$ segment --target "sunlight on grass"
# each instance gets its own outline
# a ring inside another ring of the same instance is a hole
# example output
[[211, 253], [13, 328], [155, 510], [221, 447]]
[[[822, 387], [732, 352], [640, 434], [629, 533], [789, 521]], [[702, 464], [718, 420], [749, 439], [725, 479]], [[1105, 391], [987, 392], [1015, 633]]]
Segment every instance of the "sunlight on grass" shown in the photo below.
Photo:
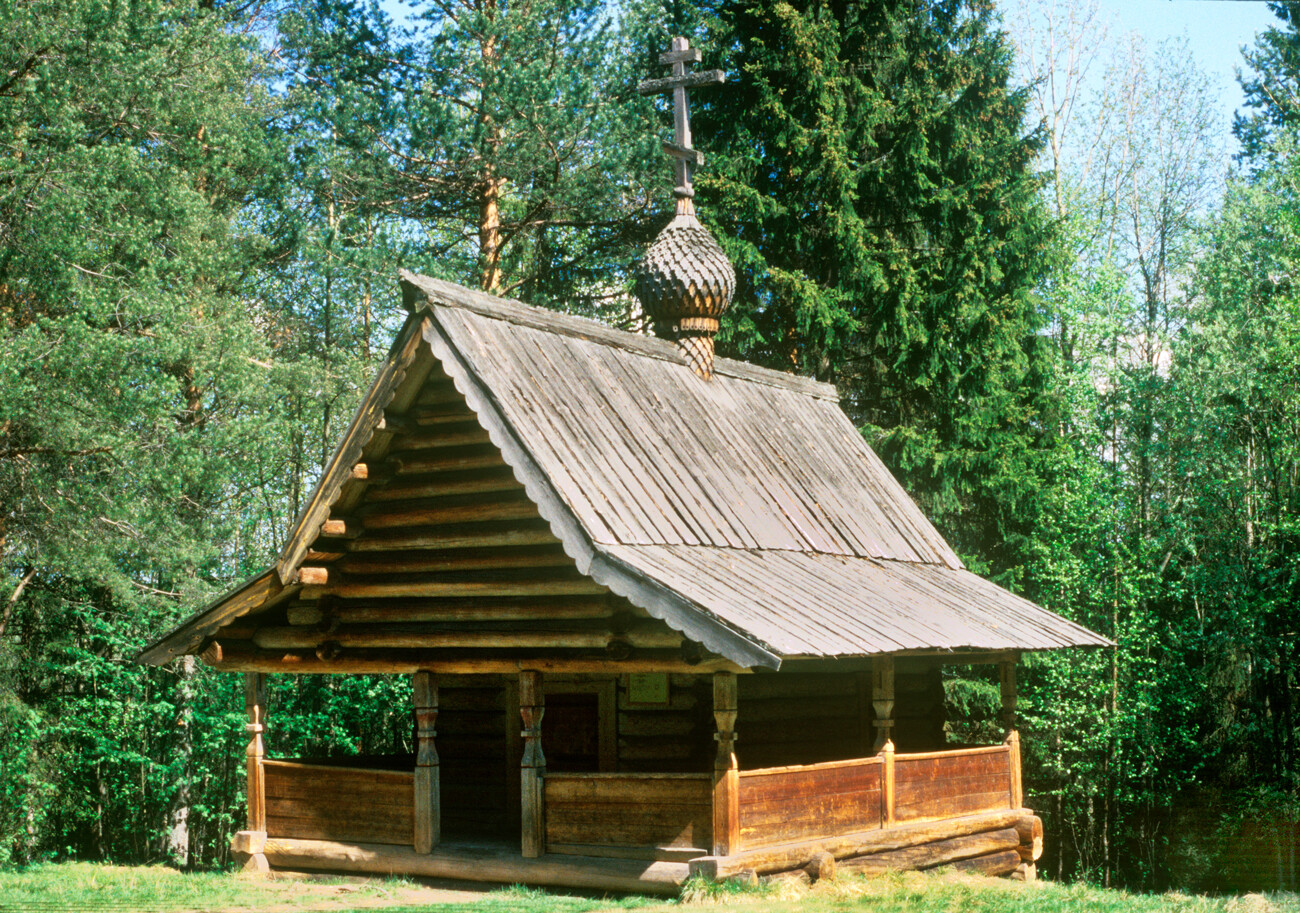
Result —
[[1213, 897], [1178, 894], [1140, 895], [1082, 885], [1030, 884], [967, 876], [903, 873], [868, 879], [849, 877], [821, 883], [810, 889], [790, 884], [743, 886], [692, 881], [685, 886], [681, 900], [670, 901], [636, 896], [616, 898], [577, 895], [519, 886], [487, 891], [468, 900], [445, 901], [447, 895], [413, 879], [265, 879], [222, 873], [182, 873], [162, 867], [127, 867], [77, 863], [33, 866], [19, 871], [0, 871], [0, 910], [4, 913], [45, 913], [49, 911], [140, 911], [144, 913], [213, 913], [323, 911], [336, 913], [580, 913], [636, 909], [641, 913], [688, 913], [691, 909], [772, 913], [1300, 913], [1300, 895], [1282, 894]]

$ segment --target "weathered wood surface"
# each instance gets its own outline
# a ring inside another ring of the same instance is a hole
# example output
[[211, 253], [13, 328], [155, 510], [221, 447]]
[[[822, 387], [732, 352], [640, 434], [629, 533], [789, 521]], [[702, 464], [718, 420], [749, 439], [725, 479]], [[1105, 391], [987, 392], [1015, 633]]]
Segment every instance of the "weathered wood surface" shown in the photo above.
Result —
[[719, 671], [713, 675], [713, 714], [717, 728], [715, 735], [717, 746], [714, 764], [712, 798], [711, 853], [716, 856], [725, 856], [739, 852], [741, 837], [739, 781], [739, 769], [734, 747], [736, 739], [736, 723], [738, 715], [738, 692], [736, 675]]
[[259, 673], [246, 673], [244, 677], [244, 696], [246, 719], [245, 729], [250, 738], [246, 751], [247, 822], [248, 830], [256, 832], [265, 832], [267, 819], [265, 767], [265, 747], [264, 738], [267, 702], [264, 676]]
[[935, 819], [1012, 808], [1011, 753], [1007, 745], [989, 748], [897, 756], [895, 762], [895, 818], [899, 823]]
[[881, 760], [876, 757], [856, 760], [804, 766], [741, 772], [739, 776], [739, 816], [741, 845], [748, 849], [864, 831], [879, 827], [881, 822]]
[[1028, 816], [1018, 821], [1016, 826], [1021, 840], [1019, 848], [1019, 852], [1023, 861], [1029, 863], [1034, 863], [1041, 857], [1043, 850], [1043, 826], [1041, 818], [1037, 816]]
[[413, 780], [414, 846], [416, 852], [427, 853], [441, 840], [440, 761], [436, 748], [436, 723], [439, 711], [437, 679], [428, 672], [418, 672], [413, 677], [413, 706], [417, 727], [417, 754]]
[[692, 871], [714, 879], [724, 878], [748, 870], [763, 873], [790, 870], [808, 865], [818, 853], [827, 852], [838, 860], [901, 849], [974, 834], [1013, 828], [1020, 819], [1032, 813], [1026, 809], [1016, 809], [928, 822], [904, 825], [854, 834], [844, 834], [817, 840], [756, 849], [747, 849], [735, 855], [702, 857], [691, 862]]
[[523, 748], [520, 773], [521, 817], [521, 834], [522, 856], [535, 859], [545, 852], [546, 832], [544, 782], [546, 763], [542, 748], [541, 729], [545, 711], [542, 675], [536, 671], [522, 671], [519, 676], [518, 700], [522, 724]]
[[1009, 852], [1016, 862], [1004, 871], [1010, 872], [1020, 864], [1020, 858], [1016, 848], [1019, 843], [1019, 836], [1014, 827], [955, 837], [909, 847], [839, 861], [839, 871], [845, 873], [875, 875], [890, 871], [902, 871], [930, 868], [962, 860]]
[[435, 363], [423, 341], [424, 323], [412, 320], [404, 326], [338, 446], [323, 475], [299, 517], [276, 566], [280, 579], [286, 582], [292, 579], [301, 560], [339, 496], [344, 485], [352, 480], [352, 467], [361, 461], [364, 451], [370, 461], [386, 452], [390, 435], [378, 430], [386, 408], [396, 405], [401, 412], [419, 390]]
[[264, 762], [268, 836], [320, 840], [357, 841], [411, 846], [413, 838], [413, 773], [409, 772], [334, 767], [268, 760]]
[[537, 648], [574, 649], [605, 649], [614, 640], [621, 640], [633, 647], [660, 649], [681, 646], [681, 635], [659, 625], [634, 626], [618, 633], [603, 625], [584, 628], [546, 626], [535, 630], [521, 630], [518, 624], [491, 627], [487, 630], [464, 627], [452, 629], [445, 625], [408, 623], [377, 625], [338, 625], [322, 631], [303, 626], [261, 628], [251, 638], [255, 645], [265, 650], [313, 648], [322, 642], [331, 641], [342, 647], [373, 648], [452, 648], [485, 649]]
[[309, 651], [261, 650], [250, 642], [236, 642], [223, 645], [223, 658], [212, 666], [222, 671], [251, 672], [410, 674], [424, 669], [446, 674], [514, 673], [525, 669], [566, 674], [598, 674], [644, 672], [700, 674], [715, 670], [746, 671], [725, 660], [710, 660], [694, 663], [683, 661], [679, 650], [647, 650], [627, 659], [613, 659], [602, 651], [598, 654], [579, 651], [566, 655], [553, 650], [513, 651], [485, 651], [479, 655], [467, 656], [460, 650], [420, 649], [346, 649], [329, 660]]
[[548, 855], [534, 860], [520, 857], [517, 847], [501, 844], [492, 845], [438, 846], [429, 854], [417, 854], [412, 848], [364, 843], [281, 838], [270, 838], [263, 851], [274, 867], [295, 870], [316, 870], [466, 880], [500, 883], [566, 887], [598, 891], [613, 891], [675, 895], [688, 874], [688, 865], [678, 862]]
[[822, 656], [917, 652], [957, 648], [995, 651], [1105, 645], [1105, 639], [1003, 590], [968, 571], [939, 565], [877, 560], [795, 550], [726, 548], [685, 544], [599, 544], [600, 552], [700, 605], [784, 655]]
[[[936, 868], [940, 871], [952, 871], [979, 874], [996, 877], [1006, 875], [1013, 875], [1023, 867], [1020, 857], [1014, 850], [1004, 850], [985, 855], [957, 861]], [[1022, 876], [1019, 880], [1033, 881], [1035, 878]]]
[[[651, 859], [663, 848], [691, 848], [697, 856], [708, 852], [712, 811], [710, 777], [706, 774], [548, 774], [545, 779], [546, 837], [548, 852], [554, 852], [554, 844], [629, 848]], [[592, 849], [593, 855], [605, 855], [600, 850]]]

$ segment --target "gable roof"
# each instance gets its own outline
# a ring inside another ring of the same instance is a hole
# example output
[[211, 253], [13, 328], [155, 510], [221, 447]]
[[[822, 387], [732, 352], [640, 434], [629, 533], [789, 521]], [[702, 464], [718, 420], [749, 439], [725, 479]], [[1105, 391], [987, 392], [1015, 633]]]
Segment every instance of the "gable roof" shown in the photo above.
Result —
[[[709, 650], [743, 666], [777, 667], [783, 658], [860, 656], [884, 653], [1027, 650], [1108, 645], [1109, 641], [969, 573], [853, 427], [831, 385], [717, 358], [712, 382], [695, 376], [672, 342], [620, 331], [593, 321], [538, 309], [406, 272], [401, 277], [411, 315], [274, 568], [280, 588], [290, 588], [327, 515], [362, 496], [349, 490], [354, 466], [364, 451], [371, 462], [385, 451], [385, 416], [404, 411], [432, 370], [447, 376], [580, 572]], [[218, 602], [141, 655], [148, 661], [164, 661], [236, 617], [229, 598]]]

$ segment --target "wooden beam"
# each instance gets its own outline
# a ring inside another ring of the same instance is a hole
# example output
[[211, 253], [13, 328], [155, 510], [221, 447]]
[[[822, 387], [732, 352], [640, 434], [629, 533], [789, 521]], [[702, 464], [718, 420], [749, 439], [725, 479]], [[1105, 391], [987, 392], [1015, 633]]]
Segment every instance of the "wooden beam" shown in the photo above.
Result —
[[1023, 804], [1022, 770], [1020, 752], [1020, 742], [1017, 728], [1017, 700], [1016, 660], [1011, 660], [1000, 663], [1001, 719], [1006, 732], [1005, 742], [1010, 749], [1009, 756], [1011, 805], [1016, 806]]
[[368, 535], [351, 543], [349, 550], [355, 552], [390, 551], [426, 548], [486, 548], [552, 544], [559, 543], [544, 520], [509, 523], [498, 522], [449, 524], [438, 528], [417, 531], [407, 530], [395, 530], [382, 535]]
[[1014, 826], [993, 831], [962, 836], [842, 861], [839, 865], [840, 871], [855, 874], [876, 875], [891, 871], [903, 871], [929, 868], [954, 862], [1009, 851], [1015, 861], [1005, 871], [1013, 871], [1021, 862], [1016, 848], [1019, 844], [1019, 836]]
[[265, 773], [263, 767], [265, 756], [264, 739], [266, 703], [265, 680], [261, 673], [251, 672], [244, 675], [244, 697], [247, 722], [244, 727], [250, 738], [246, 751], [248, 830], [266, 832], [266, 820]]
[[490, 444], [490, 439], [488, 434], [471, 414], [461, 425], [448, 425], [433, 431], [410, 431], [394, 444], [391, 451], [405, 453], [415, 451], [441, 449], [451, 447]]
[[566, 555], [558, 544], [540, 547], [484, 549], [426, 550], [410, 552], [360, 553], [348, 554], [336, 564], [343, 572], [359, 576], [521, 568], [543, 568], [574, 567], [574, 560]]
[[1041, 857], [1043, 850], [1043, 827], [1041, 818], [1031, 815], [1018, 820], [1016, 827], [1020, 837], [1019, 852], [1023, 862], [1034, 863]]
[[308, 651], [261, 650], [249, 641], [223, 643], [223, 659], [212, 667], [222, 671], [251, 672], [410, 674], [425, 670], [449, 674], [513, 674], [529, 669], [560, 674], [619, 674], [645, 672], [660, 672], [684, 674], [708, 674], [716, 671], [745, 672], [749, 670], [717, 657], [694, 664], [683, 662], [677, 650], [643, 651], [628, 659], [613, 660], [602, 651], [598, 654], [555, 655], [555, 651], [519, 651], [481, 652], [470, 656], [463, 650], [348, 649], [328, 661]]
[[522, 857], [535, 858], [545, 853], [545, 817], [544, 794], [545, 761], [541, 741], [544, 710], [544, 692], [541, 671], [530, 670], [519, 673], [519, 707], [523, 729], [524, 749], [521, 764], [521, 841]]
[[505, 466], [505, 462], [495, 447], [483, 447], [465, 448], [464, 452], [446, 452], [430, 454], [410, 454], [390, 458], [388, 462], [398, 475], [413, 475], [458, 470], [481, 469]]
[[502, 520], [525, 520], [538, 518], [537, 508], [520, 490], [494, 493], [475, 493], [463, 495], [452, 495], [399, 506], [387, 503], [370, 505], [363, 513], [362, 522], [366, 530], [433, 525], [444, 523], [457, 523]]
[[[537, 598], [517, 597], [464, 598], [413, 600], [389, 600], [366, 602], [339, 601], [330, 610], [330, 617], [342, 624], [444, 622], [477, 621], [485, 623], [511, 621], [558, 621], [609, 618], [614, 612], [605, 596], [569, 597]], [[315, 604], [301, 604], [287, 609], [290, 624], [319, 624], [325, 616]]]
[[413, 675], [413, 703], [417, 726], [417, 757], [413, 783], [414, 805], [414, 848], [417, 853], [427, 854], [440, 842], [441, 820], [440, 785], [440, 764], [435, 745], [435, 727], [438, 714], [438, 691], [436, 679], [426, 670]]
[[299, 595], [300, 599], [307, 601], [328, 596], [344, 599], [378, 599], [398, 597], [451, 597], [470, 596], [493, 597], [520, 596], [587, 596], [607, 593], [606, 588], [576, 573], [544, 579], [535, 571], [517, 574], [502, 572], [465, 572], [457, 574], [429, 574], [384, 581], [353, 579], [332, 582], [322, 586], [304, 586]]
[[893, 750], [892, 735], [895, 698], [894, 675], [894, 660], [892, 656], [879, 656], [872, 659], [872, 699], [876, 732], [875, 751], [883, 751], [887, 744]]
[[712, 806], [712, 851], [714, 856], [728, 856], [740, 851], [739, 797], [739, 770], [734, 748], [736, 737], [735, 727], [738, 713], [738, 697], [736, 676], [728, 672], [716, 672], [713, 676], [713, 713], [717, 728], [714, 739], [718, 742], [714, 766]]
[[818, 853], [826, 852], [841, 860], [931, 843], [947, 839], [1015, 827], [1020, 820], [1033, 814], [1028, 809], [1015, 809], [900, 826], [746, 851], [726, 857], [710, 856], [692, 860], [692, 872], [716, 880], [747, 870], [764, 873], [801, 868], [809, 864]]
[[523, 488], [507, 467], [492, 469], [407, 478], [374, 488], [366, 494], [369, 503], [412, 500], [479, 493], [522, 492]]
[[265, 650], [313, 649], [322, 642], [331, 641], [342, 647], [415, 649], [428, 648], [504, 649], [605, 649], [612, 641], [622, 640], [634, 648], [667, 649], [680, 647], [682, 636], [661, 624], [651, 623], [636, 626], [617, 634], [608, 630], [448, 630], [444, 627], [417, 623], [405, 624], [334, 626], [322, 631], [305, 626], [267, 627], [257, 630], [252, 637], [254, 644]]
[[355, 538], [361, 534], [362, 530], [361, 526], [355, 523], [349, 523], [347, 519], [334, 518], [325, 520], [322, 524], [320, 531], [320, 536], [326, 538], [335, 538], [346, 539]]
[[412, 847], [388, 846], [273, 837], [266, 841], [265, 853], [274, 867], [295, 870], [305, 869], [478, 881], [485, 882], [554, 886], [602, 893], [612, 891], [676, 896], [689, 871], [683, 862], [590, 858], [548, 855], [537, 859], [524, 859], [517, 852], [502, 848], [477, 846], [460, 849], [443, 844], [427, 855], [417, 854]]

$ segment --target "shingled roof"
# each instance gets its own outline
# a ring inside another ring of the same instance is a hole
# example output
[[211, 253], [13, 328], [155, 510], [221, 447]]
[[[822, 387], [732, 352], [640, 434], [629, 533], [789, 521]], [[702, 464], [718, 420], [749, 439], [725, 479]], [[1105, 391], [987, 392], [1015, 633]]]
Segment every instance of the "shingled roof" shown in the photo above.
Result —
[[694, 375], [674, 344], [464, 289], [449, 283], [404, 273], [402, 279], [411, 316], [275, 568], [209, 607], [141, 655], [153, 663], [200, 649], [205, 639], [235, 619], [286, 598], [332, 507], [347, 501], [353, 466], [394, 411], [393, 399], [413, 400], [426, 373], [436, 369], [450, 381], [580, 573], [708, 650], [741, 666], [777, 668], [783, 659], [980, 651], [1020, 651], [1107, 645], [1110, 641], [970, 573], [849, 422], [831, 385], [717, 358], [711, 382]]

